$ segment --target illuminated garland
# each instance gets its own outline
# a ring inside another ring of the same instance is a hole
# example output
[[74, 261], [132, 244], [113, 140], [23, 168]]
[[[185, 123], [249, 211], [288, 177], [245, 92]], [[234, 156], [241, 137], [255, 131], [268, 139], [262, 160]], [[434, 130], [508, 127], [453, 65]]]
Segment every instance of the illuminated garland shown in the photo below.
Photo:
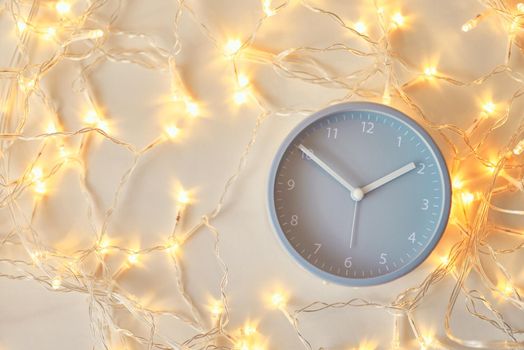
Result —
[[[157, 45], [154, 38], [144, 33], [121, 31], [113, 28], [120, 6], [103, 22], [97, 14], [110, 2], [105, 0], [48, 2], [12, 0], [5, 6], [20, 40], [9, 67], [0, 69], [3, 86], [1, 101], [2, 209], [10, 213], [12, 230], [0, 235], [0, 265], [9, 267], [0, 277], [16, 280], [34, 280], [51, 290], [89, 295], [91, 324], [97, 348], [116, 349], [132, 342], [149, 349], [225, 349], [258, 350], [279, 347], [266, 335], [259, 334], [255, 323], [249, 321], [240, 329], [230, 329], [227, 287], [230, 272], [220, 253], [220, 233], [212, 222], [220, 215], [228, 192], [242, 173], [261, 124], [269, 117], [306, 114], [326, 106], [315, 106], [308, 110], [276, 108], [259, 93], [238, 63], [270, 65], [280, 77], [345, 91], [347, 95], [329, 104], [354, 98], [376, 100], [398, 105], [444, 139], [452, 151], [451, 167], [454, 192], [454, 206], [449, 225], [458, 228], [460, 237], [421, 284], [406, 290], [388, 304], [359, 299], [330, 303], [316, 301], [295, 309], [288, 306], [299, 304], [285, 290], [269, 292], [268, 305], [281, 312], [305, 349], [315, 348], [298, 326], [302, 314], [337, 309], [370, 307], [381, 309], [394, 320], [393, 339], [387, 347], [404, 348], [400, 338], [401, 318], [407, 318], [416, 342], [421, 349], [440, 349], [450, 342], [472, 348], [499, 349], [524, 348], [523, 329], [515, 329], [491, 301], [493, 294], [521, 314], [524, 310], [521, 289], [508, 269], [498, 258], [503, 255], [523, 253], [524, 243], [505, 249], [492, 247], [487, 239], [490, 234], [507, 235], [522, 239], [524, 232], [488, 219], [488, 211], [524, 216], [524, 207], [513, 209], [497, 207], [491, 198], [510, 192], [523, 191], [524, 118], [510, 114], [513, 104], [524, 95], [524, 88], [518, 89], [508, 101], [485, 100], [479, 105], [477, 118], [465, 130], [453, 124], [435, 124], [410, 95], [410, 89], [419, 84], [449, 84], [461, 87], [480, 86], [494, 76], [505, 75], [522, 86], [524, 77], [511, 67], [510, 60], [515, 49], [523, 50], [516, 38], [523, 26], [524, 4], [511, 5], [509, 1], [493, 0], [481, 1], [486, 10], [469, 20], [457, 31], [470, 32], [487, 19], [496, 21], [507, 33], [508, 43], [504, 62], [484, 76], [467, 83], [439, 71], [436, 65], [414, 66], [395, 52], [391, 39], [392, 34], [410, 25], [408, 15], [378, 0], [370, 5], [379, 34], [368, 32], [369, 21], [346, 23], [339, 14], [305, 1], [261, 2], [260, 19], [254, 31], [242, 38], [220, 38], [201, 20], [188, 1], [178, 0], [174, 20], [175, 47], [167, 50]], [[218, 58], [228, 60], [234, 69], [232, 101], [237, 105], [251, 104], [260, 111], [251, 137], [242, 154], [237, 168], [227, 182], [215, 208], [190, 229], [182, 231], [178, 225], [192, 199], [192, 192], [179, 187], [176, 200], [178, 207], [173, 232], [159, 245], [137, 249], [118, 245], [107, 236], [107, 228], [120, 203], [121, 195], [142, 158], [163, 143], [176, 142], [185, 130], [174, 122], [167, 123], [162, 134], [141, 149], [118, 138], [91, 91], [89, 75], [101, 62], [130, 63], [170, 75], [172, 102], [184, 109], [187, 119], [201, 116], [201, 103], [193, 97], [179, 73], [176, 63], [177, 55], [183, 48], [177, 36], [182, 16], [188, 16], [216, 48]], [[34, 216], [50, 194], [49, 183], [70, 164], [77, 166], [88, 210], [87, 215], [95, 234], [92, 245], [71, 256], [41, 242], [41, 233], [33, 228]], [[278, 53], [264, 52], [251, 45], [267, 20], [292, 5], [298, 6], [328, 18], [367, 47], [367, 51], [339, 43], [323, 47], [293, 47]], [[118, 279], [123, 273], [140, 265], [144, 257], [155, 252], [164, 253], [171, 257], [178, 290], [191, 311], [189, 315], [150, 309], [119, 287]], [[206, 231], [215, 237], [214, 253], [222, 273], [219, 297], [207, 307], [206, 315], [186, 289], [183, 264], [179, 252], [192, 237]], [[94, 216], [94, 196], [86, 178], [88, 166], [85, 156], [94, 138], [104, 138], [130, 153], [133, 163], [122, 176], [101, 223]], [[75, 131], [64, 130], [52, 100], [41, 84], [49, 70], [65, 61], [78, 62], [81, 72], [72, 88], [85, 94], [88, 107], [81, 114], [84, 126]], [[439, 339], [416, 320], [414, 313], [428, 292], [446, 277], [455, 279], [444, 321], [447, 339]], [[450, 325], [458, 297], [465, 298], [469, 314], [500, 330], [506, 338], [490, 341], [458, 338]], [[309, 54], [332, 51], [343, 52], [369, 60], [369, 66], [345, 76], [332, 76], [322, 63], [309, 58]], [[40, 147], [19, 177], [12, 179], [8, 170], [13, 146], [23, 142], [39, 143]], [[39, 99], [54, 117], [38, 135], [25, 131], [32, 99]], [[488, 138], [513, 118], [520, 118], [519, 124], [505, 146], [495, 157], [488, 155]], [[183, 323], [195, 335], [188, 339], [175, 339], [157, 329], [158, 317], [170, 317]], [[46, 40], [56, 49], [49, 59], [32, 65], [30, 39]], [[138, 334], [119, 325], [112, 311], [123, 308], [150, 332]], [[148, 49], [113, 49], [106, 43], [112, 36], [146, 40]], [[482, 186], [476, 186], [474, 179], [466, 177], [460, 167], [466, 162], [480, 169]], [[34, 204], [31, 212], [24, 211], [18, 202], [29, 190], [34, 192]], [[477, 274], [487, 291], [470, 289], [466, 280], [471, 273]], [[124, 257], [120, 269], [114, 270], [105, 262], [109, 255]], [[366, 88], [368, 82], [377, 75], [384, 81], [383, 89]], [[481, 258], [497, 271], [501, 279], [495, 280], [487, 273]], [[53, 11], [53, 21], [41, 21], [40, 10]], [[56, 158], [43, 160], [44, 149], [56, 149]], [[7, 251], [23, 250], [25, 256], [14, 260]], [[87, 49], [81, 53], [73, 53], [71, 46], [80, 43]], [[69, 147], [67, 140], [80, 139], [79, 148]], [[363, 342], [358, 349], [373, 349], [376, 344]], [[412, 75], [408, 80], [400, 79], [400, 71]]]

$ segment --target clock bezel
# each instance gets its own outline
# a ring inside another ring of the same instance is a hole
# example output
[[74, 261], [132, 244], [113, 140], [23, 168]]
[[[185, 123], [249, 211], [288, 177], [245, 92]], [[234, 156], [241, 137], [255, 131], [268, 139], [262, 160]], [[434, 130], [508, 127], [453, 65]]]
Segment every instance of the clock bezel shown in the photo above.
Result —
[[[272, 162], [268, 186], [268, 211], [273, 228], [277, 234], [278, 240], [284, 248], [302, 268], [328, 282], [333, 282], [337, 284], [356, 287], [378, 285], [396, 280], [414, 270], [426, 260], [433, 251], [442, 237], [447, 226], [451, 209], [452, 190], [448, 168], [440, 149], [427, 131], [414, 120], [402, 112], [392, 107], [372, 102], [347, 102], [334, 105], [314, 113], [297, 124], [286, 137], [281, 144]], [[278, 169], [284, 155], [292, 143], [302, 131], [322, 118], [335, 114], [346, 112], [358, 112], [356, 111], [384, 114], [408, 125], [427, 145], [438, 165], [443, 188], [442, 203], [442, 213], [439, 219], [439, 225], [435, 230], [433, 236], [424, 249], [417, 257], [399, 269], [383, 275], [365, 278], [358, 278], [344, 277], [332, 274], [317, 267], [301, 256], [289, 242], [279, 223], [276, 211], [274, 194]]]

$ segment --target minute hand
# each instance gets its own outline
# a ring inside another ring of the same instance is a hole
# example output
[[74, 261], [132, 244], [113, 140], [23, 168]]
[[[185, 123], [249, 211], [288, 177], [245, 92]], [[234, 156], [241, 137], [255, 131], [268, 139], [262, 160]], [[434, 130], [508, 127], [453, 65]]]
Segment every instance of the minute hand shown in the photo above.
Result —
[[396, 170], [380, 178], [361, 188], [365, 195], [366, 194], [386, 184], [407, 173], [416, 168], [415, 162], [411, 162]]
[[343, 178], [324, 162], [314, 154], [311, 150], [304, 146], [301, 143], [298, 147], [302, 152], [310, 158], [327, 173], [351, 192], [355, 191], [357, 189], [353, 186]]

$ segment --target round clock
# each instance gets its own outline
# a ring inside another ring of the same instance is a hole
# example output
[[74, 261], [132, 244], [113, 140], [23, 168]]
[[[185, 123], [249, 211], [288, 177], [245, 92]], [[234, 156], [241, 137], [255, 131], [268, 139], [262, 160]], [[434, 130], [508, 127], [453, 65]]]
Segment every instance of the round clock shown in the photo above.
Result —
[[348, 285], [359, 286], [385, 283], [408, 273], [424, 261], [434, 248], [442, 235], [448, 220], [451, 201], [451, 188], [447, 167], [440, 151], [429, 135], [413, 120], [401, 112], [385, 105], [363, 102], [351, 102], [330, 107], [315, 114], [298, 125], [285, 139], [274, 160], [269, 182], [269, 212], [277, 233], [284, 246], [297, 261], [308, 270], [326, 280]]

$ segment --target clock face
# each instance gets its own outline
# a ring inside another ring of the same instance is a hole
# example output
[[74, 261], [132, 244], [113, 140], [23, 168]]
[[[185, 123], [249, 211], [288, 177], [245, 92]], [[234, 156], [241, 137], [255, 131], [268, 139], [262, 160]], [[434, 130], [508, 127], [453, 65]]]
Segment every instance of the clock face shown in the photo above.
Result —
[[269, 212], [279, 237], [287, 250], [306, 268], [326, 280], [349, 285], [369, 285], [383, 283], [402, 276], [416, 267], [431, 253], [445, 229], [450, 211], [451, 191], [447, 167], [439, 150], [431, 138], [416, 122], [397, 110], [380, 104], [355, 102], [334, 106], [313, 115], [292, 131], [281, 147], [274, 161], [269, 184]]

